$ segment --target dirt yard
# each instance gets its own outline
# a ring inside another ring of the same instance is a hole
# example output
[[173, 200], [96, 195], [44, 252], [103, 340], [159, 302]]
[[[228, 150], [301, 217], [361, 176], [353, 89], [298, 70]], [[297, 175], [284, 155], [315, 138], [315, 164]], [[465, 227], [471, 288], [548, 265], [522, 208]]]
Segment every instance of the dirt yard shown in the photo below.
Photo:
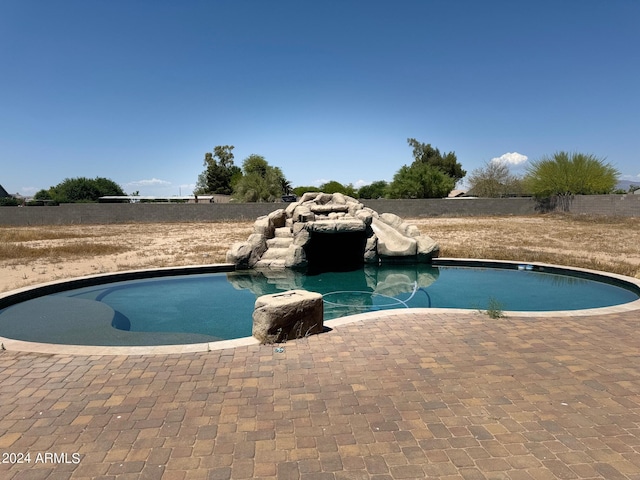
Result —
[[[49, 281], [92, 274], [155, 267], [207, 264], [225, 262], [225, 252], [233, 242], [245, 240], [252, 231], [252, 222], [220, 222], [214, 223], [128, 224], [21, 227], [0, 227], [0, 292]], [[557, 215], [538, 215], [518, 217], [479, 217], [408, 219], [441, 245], [441, 257], [505, 259], [519, 261], [537, 261], [589, 268], [640, 277], [640, 218], [577, 217]]]

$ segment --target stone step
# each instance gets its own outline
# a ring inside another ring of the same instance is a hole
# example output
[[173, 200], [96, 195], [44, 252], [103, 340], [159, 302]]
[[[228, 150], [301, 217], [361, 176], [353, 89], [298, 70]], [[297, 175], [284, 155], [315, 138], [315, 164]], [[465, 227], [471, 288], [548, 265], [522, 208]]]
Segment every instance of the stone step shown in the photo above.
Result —
[[283, 263], [286, 256], [289, 247], [271, 247], [266, 250], [266, 252], [262, 255], [261, 260], [265, 260], [282, 259]]
[[285, 269], [285, 263], [284, 259], [266, 259], [264, 257], [255, 264], [254, 268], [259, 269]]
[[293, 238], [293, 235], [290, 228], [288, 227], [282, 227], [280, 228], [276, 228], [275, 231], [275, 237], [278, 238]]
[[[268, 282], [276, 288], [281, 291], [285, 291], [290, 290], [294, 288], [301, 288], [303, 287], [296, 286], [292, 286], [290, 282], [284, 280], [280, 282]], [[268, 270], [272, 272], [283, 271], [287, 271], [291, 269], [272, 268], [274, 269], [270, 269]]]
[[275, 237], [266, 241], [268, 249], [277, 248], [282, 248], [286, 249], [291, 245], [293, 241], [293, 237]]
[[349, 206], [345, 204], [324, 204], [320, 205], [314, 204], [309, 207], [311, 211], [316, 214], [325, 214], [343, 212], [349, 212]]

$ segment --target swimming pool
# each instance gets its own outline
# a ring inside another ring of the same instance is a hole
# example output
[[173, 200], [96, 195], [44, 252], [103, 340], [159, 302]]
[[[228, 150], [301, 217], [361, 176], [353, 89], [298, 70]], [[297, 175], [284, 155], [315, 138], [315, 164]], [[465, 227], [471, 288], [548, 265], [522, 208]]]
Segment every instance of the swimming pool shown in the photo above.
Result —
[[484, 310], [493, 305], [505, 311], [567, 311], [589, 309], [629, 303], [640, 299], [638, 286], [608, 277], [541, 266], [474, 262], [472, 268], [466, 263], [441, 261], [439, 265], [389, 265], [364, 268], [349, 272], [329, 272], [317, 275], [306, 275], [291, 270], [263, 272], [251, 271], [187, 274], [104, 283], [40, 296], [0, 309], [0, 336], [23, 341], [80, 345], [123, 346], [189, 344], [246, 337], [251, 335], [253, 307], [257, 296], [299, 288], [323, 294], [326, 320], [359, 313], [401, 308], [457, 308]]

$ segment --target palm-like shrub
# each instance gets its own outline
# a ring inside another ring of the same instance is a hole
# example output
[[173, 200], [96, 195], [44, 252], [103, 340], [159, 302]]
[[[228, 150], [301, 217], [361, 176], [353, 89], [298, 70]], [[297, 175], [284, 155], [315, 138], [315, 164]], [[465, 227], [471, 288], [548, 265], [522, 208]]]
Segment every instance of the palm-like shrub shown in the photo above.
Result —
[[591, 154], [571, 153], [560, 151], [549, 157], [544, 157], [531, 163], [527, 170], [526, 182], [529, 190], [538, 197], [548, 197], [557, 196], [566, 211], [571, 197], [577, 195], [608, 194], [612, 192], [617, 182], [619, 171], [604, 159]]
[[574, 153], [569, 153], [561, 151], [550, 157], [544, 157], [531, 163], [527, 170], [527, 182], [532, 192], [539, 196], [562, 195], [579, 195], [606, 194], [611, 192], [615, 187], [619, 173], [614, 167], [603, 159], [590, 154]]

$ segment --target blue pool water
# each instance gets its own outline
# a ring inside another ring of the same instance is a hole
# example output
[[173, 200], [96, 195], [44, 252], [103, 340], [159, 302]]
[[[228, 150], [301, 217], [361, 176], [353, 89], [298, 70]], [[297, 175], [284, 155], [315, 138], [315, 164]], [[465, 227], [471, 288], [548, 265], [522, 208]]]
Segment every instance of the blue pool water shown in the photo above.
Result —
[[353, 272], [326, 273], [307, 276], [293, 271], [273, 272], [267, 275], [252, 271], [175, 276], [119, 282], [71, 290], [26, 301], [0, 310], [0, 336], [22, 340], [53, 343], [93, 345], [151, 345], [204, 342], [251, 336], [253, 304], [258, 296], [298, 288], [323, 294], [326, 320], [351, 314], [394, 308], [447, 308], [486, 309], [491, 305], [510, 311], [549, 311], [594, 308], [626, 303], [639, 299], [638, 294], [626, 288], [594, 280], [527, 270], [482, 268], [438, 267], [423, 265], [401, 265], [395, 266], [367, 267]]

